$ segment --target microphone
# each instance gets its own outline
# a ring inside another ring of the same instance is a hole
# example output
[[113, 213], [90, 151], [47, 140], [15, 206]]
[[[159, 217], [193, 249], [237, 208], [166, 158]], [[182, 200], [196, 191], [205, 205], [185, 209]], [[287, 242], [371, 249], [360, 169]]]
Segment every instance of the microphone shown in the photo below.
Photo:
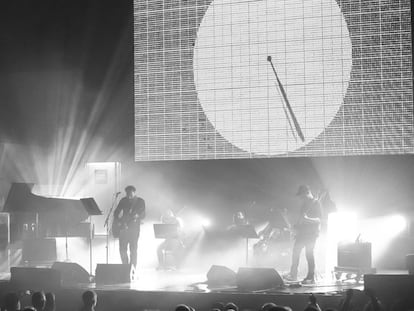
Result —
[[117, 196], [122, 193], [120, 192], [116, 192], [115, 196]]

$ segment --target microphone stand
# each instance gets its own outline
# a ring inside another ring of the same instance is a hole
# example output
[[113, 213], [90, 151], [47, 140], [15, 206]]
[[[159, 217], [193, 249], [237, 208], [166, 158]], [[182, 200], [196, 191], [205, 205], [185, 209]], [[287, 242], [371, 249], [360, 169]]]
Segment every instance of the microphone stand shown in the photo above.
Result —
[[104, 224], [104, 227], [106, 227], [106, 264], [110, 263], [109, 262], [109, 219], [111, 215], [117, 201], [117, 197], [119, 196], [120, 192], [117, 192], [114, 197], [114, 199], [112, 203], [112, 205], [109, 211]]
[[65, 215], [65, 254], [66, 256], [65, 261], [67, 262], [71, 261], [69, 260], [68, 245], [68, 224], [67, 215]]
[[89, 220], [89, 238], [88, 236], [89, 242], [89, 247], [90, 271], [90, 276], [92, 276], [93, 254], [93, 244], [92, 246], [94, 236], [95, 228], [93, 223], [92, 225], [92, 220], [90, 215]]

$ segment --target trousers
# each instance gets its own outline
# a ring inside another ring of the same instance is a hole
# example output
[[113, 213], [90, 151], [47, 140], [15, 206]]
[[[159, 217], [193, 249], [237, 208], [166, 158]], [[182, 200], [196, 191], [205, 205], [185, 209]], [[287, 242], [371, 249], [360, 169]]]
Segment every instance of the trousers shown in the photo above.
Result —
[[305, 254], [307, 262], [308, 267], [308, 271], [305, 279], [314, 279], [315, 273], [315, 263], [314, 250], [317, 238], [317, 236], [309, 236], [297, 237], [294, 243], [292, 254], [292, 262], [290, 271], [290, 275], [295, 278], [297, 277], [298, 271], [299, 262], [301, 253], [303, 248], [305, 248]]
[[[133, 228], [121, 229], [119, 236], [119, 249], [121, 260], [123, 264], [130, 264], [136, 267], [137, 263], [138, 240], [140, 233], [140, 227], [135, 227]], [[128, 247], [129, 249], [129, 257], [128, 254]]]

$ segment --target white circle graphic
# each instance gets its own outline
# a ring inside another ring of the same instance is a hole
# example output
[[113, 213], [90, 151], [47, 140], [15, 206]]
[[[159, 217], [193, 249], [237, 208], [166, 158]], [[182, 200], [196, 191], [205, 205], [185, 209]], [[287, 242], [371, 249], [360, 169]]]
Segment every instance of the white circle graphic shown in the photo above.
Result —
[[[232, 0], [215, 0], [211, 4], [205, 14], [198, 30], [194, 51], [194, 78], [199, 100], [205, 114], [218, 133], [231, 143], [244, 151], [267, 156], [279, 155], [294, 151], [307, 144], [320, 135], [333, 119], [341, 106], [348, 86], [352, 65], [352, 46], [346, 22], [335, 0], [260, 0], [254, 1]], [[274, 67], [280, 80], [279, 85], [267, 57], [271, 56]], [[293, 118], [296, 118], [299, 129], [303, 134], [304, 140], [301, 139]], [[284, 99], [282, 91], [286, 93], [287, 103]]]

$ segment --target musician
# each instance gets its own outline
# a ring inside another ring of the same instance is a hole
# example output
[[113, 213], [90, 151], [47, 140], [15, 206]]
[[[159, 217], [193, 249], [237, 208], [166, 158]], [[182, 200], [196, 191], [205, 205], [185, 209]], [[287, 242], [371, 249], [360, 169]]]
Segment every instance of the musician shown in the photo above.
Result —
[[280, 238], [284, 237], [289, 234], [290, 226], [289, 222], [287, 219], [287, 209], [271, 208], [268, 222], [264, 229], [259, 232], [258, 234], [260, 238], [269, 239], [273, 239]]
[[321, 207], [319, 201], [313, 197], [310, 187], [306, 185], [301, 185], [298, 190], [296, 195], [300, 199], [302, 203], [300, 211], [300, 216], [294, 228], [296, 232], [292, 253], [292, 260], [290, 272], [286, 279], [289, 281], [296, 281], [297, 279], [299, 260], [302, 249], [305, 248], [307, 264], [308, 264], [308, 271], [303, 283], [312, 284], [315, 282], [315, 267], [314, 248], [319, 234], [322, 215]]
[[[142, 198], [135, 196], [136, 189], [134, 186], [130, 185], [125, 188], [126, 196], [122, 198], [114, 212], [114, 224], [117, 224], [119, 228], [119, 246], [120, 256], [123, 264], [132, 264], [134, 268], [136, 268], [137, 262], [137, 254], [138, 242], [140, 231], [141, 220], [145, 218], [145, 202]], [[128, 256], [128, 246], [129, 248], [129, 259]]]
[[242, 211], [237, 211], [233, 216], [233, 223], [235, 226], [239, 226], [248, 225], [249, 223], [248, 218], [247, 220], [246, 214]]
[[[174, 213], [171, 209], [167, 209], [161, 217], [161, 224], [172, 224], [178, 226], [177, 235], [167, 238], [159, 245], [157, 249], [157, 253], [159, 264], [157, 270], [164, 269], [175, 269], [178, 267], [184, 245], [182, 241], [182, 236], [181, 232], [182, 224], [182, 220], [174, 214]], [[168, 252], [172, 258], [171, 263], [168, 263], [167, 256], [166, 256]]]
[[233, 234], [238, 234], [242, 228], [240, 228], [249, 224], [249, 222], [246, 215], [243, 211], [237, 211], [237, 212], [233, 214], [232, 224], [231, 225], [227, 227], [227, 231]]
[[270, 209], [268, 217], [268, 221], [266, 225], [262, 230], [258, 232], [259, 240], [253, 247], [255, 256], [259, 263], [264, 263], [268, 261], [266, 257], [273, 256], [277, 250], [280, 254], [280, 242], [285, 241], [290, 239], [290, 226], [289, 222], [287, 218], [287, 210], [275, 207]]

